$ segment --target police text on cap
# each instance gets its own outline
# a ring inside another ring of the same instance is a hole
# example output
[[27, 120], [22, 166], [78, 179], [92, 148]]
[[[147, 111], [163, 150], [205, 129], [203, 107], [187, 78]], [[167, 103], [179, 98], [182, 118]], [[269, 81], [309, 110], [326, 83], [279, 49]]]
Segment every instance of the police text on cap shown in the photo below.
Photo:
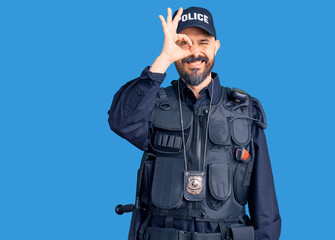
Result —
[[192, 19], [192, 15], [191, 13], [187, 13], [189, 14], [182, 15], [181, 19], [183, 23], [184, 22], [188, 20], [197, 20], [202, 21], [208, 24], [209, 24], [208, 20], [208, 16], [203, 14], [197, 13], [193, 13], [193, 17]]

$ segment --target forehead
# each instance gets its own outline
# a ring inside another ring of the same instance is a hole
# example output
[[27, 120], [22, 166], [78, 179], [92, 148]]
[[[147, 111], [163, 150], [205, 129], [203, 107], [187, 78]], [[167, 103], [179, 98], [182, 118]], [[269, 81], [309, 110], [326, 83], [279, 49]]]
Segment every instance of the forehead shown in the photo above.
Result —
[[214, 40], [214, 37], [208, 33], [208, 32], [201, 28], [197, 27], [189, 27], [185, 29], [184, 29], [178, 33], [182, 34], [186, 34], [188, 37], [193, 38], [207, 38], [209, 40], [213, 38]]

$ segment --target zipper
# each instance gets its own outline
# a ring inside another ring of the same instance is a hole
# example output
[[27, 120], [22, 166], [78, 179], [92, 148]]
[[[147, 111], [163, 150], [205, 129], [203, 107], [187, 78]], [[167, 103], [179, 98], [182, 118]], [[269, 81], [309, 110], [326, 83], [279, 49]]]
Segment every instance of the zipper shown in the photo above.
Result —
[[201, 171], [202, 153], [201, 155], [202, 151], [202, 135], [200, 124], [200, 120], [201, 120], [199, 116], [196, 117], [197, 121], [197, 141], [198, 139], [197, 144], [196, 154], [197, 158], [197, 169], [195, 169]]
[[[195, 170], [201, 170], [202, 156], [202, 139], [202, 130], [200, 122], [201, 120], [200, 116], [195, 115], [194, 118], [194, 133], [193, 137], [194, 141], [193, 147], [195, 148], [193, 152], [195, 156], [193, 160], [192, 161], [192, 169]], [[201, 203], [196, 201], [191, 203], [192, 207], [192, 209], [200, 209]]]

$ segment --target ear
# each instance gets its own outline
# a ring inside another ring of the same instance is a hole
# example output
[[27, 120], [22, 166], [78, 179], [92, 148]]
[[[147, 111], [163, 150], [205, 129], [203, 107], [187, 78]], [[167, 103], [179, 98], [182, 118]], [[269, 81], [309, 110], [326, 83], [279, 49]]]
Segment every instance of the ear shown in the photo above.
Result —
[[221, 41], [217, 40], [215, 42], [215, 56], [217, 52], [220, 47], [220, 42]]

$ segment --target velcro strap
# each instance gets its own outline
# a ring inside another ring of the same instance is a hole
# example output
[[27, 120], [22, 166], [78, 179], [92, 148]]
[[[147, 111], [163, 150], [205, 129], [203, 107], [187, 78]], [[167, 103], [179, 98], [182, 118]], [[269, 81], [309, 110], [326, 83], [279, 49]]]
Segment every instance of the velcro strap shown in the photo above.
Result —
[[158, 92], [159, 98], [162, 99], [167, 99], [167, 94], [164, 88], [160, 88]]
[[243, 227], [231, 227], [232, 239], [235, 240], [254, 240], [254, 230], [253, 226], [245, 226]]

